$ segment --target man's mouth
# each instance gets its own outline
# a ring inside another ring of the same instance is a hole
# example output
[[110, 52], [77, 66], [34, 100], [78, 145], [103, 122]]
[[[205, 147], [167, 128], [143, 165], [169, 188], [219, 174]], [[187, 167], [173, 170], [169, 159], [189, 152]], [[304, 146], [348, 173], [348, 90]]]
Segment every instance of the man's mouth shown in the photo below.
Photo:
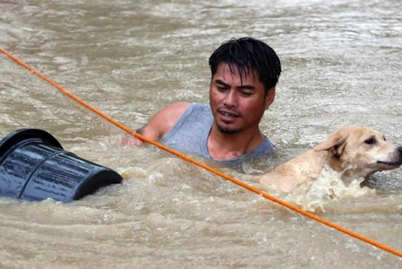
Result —
[[223, 108], [222, 109], [218, 109], [218, 111], [221, 115], [225, 117], [232, 118], [240, 117], [240, 113], [239, 113], [235, 111], [230, 110]]
[[238, 117], [238, 115], [232, 113], [226, 112], [220, 112], [220, 114], [226, 117], [232, 117], [230, 118]]

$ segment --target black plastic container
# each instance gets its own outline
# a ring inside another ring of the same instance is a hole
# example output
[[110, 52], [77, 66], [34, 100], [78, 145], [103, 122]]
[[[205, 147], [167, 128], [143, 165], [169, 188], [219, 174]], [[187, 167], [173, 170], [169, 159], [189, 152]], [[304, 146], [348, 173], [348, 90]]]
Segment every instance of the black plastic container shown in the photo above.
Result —
[[52, 135], [45, 131], [40, 129], [21, 129], [11, 133], [0, 141], [0, 195], [32, 201], [39, 201], [47, 198], [51, 198], [58, 201], [67, 202], [80, 199], [86, 195], [93, 193], [101, 187], [112, 184], [121, 182], [122, 178], [118, 173], [110, 169], [81, 158], [70, 152], [64, 151], [61, 145]]

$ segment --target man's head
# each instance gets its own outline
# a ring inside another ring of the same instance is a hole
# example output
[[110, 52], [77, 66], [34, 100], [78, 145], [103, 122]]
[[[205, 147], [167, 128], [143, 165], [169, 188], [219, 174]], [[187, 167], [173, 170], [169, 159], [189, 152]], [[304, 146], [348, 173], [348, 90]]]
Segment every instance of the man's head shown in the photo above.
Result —
[[273, 50], [263, 42], [247, 37], [248, 38], [232, 39], [219, 47], [211, 56], [209, 62], [211, 68], [212, 76], [210, 86], [210, 104], [214, 119], [213, 131], [217, 129], [220, 133], [231, 134], [236, 134], [243, 133], [254, 134], [259, 133], [259, 124], [262, 117], [275, 98], [275, 86], [278, 80], [281, 70], [279, 59]]
[[212, 77], [215, 75], [220, 63], [225, 62], [229, 67], [233, 74], [236, 67], [241, 77], [251, 74], [255, 77], [256, 74], [254, 72], [258, 73], [260, 82], [264, 85], [265, 91], [265, 97], [271, 88], [275, 87], [281, 74], [281, 64], [279, 59], [274, 50], [269, 46], [263, 42], [250, 37], [244, 37], [237, 39], [234, 38], [224, 43], [212, 53], [209, 59], [209, 63]]

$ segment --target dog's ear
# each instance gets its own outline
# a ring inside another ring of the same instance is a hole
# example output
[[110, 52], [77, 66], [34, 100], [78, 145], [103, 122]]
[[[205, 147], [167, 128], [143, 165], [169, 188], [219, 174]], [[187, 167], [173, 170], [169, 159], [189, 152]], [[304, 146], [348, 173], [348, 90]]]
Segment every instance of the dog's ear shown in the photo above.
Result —
[[328, 140], [320, 144], [313, 149], [316, 151], [330, 151], [333, 155], [337, 157], [341, 156], [346, 145], [346, 142], [348, 135], [336, 134], [331, 136]]

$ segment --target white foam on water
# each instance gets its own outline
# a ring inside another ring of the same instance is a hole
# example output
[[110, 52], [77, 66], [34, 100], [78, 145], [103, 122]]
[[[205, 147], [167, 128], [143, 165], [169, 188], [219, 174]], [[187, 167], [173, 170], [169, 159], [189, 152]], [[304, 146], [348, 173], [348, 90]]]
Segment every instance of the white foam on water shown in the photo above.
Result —
[[365, 178], [359, 178], [351, 180], [350, 183], [345, 183], [341, 178], [342, 172], [338, 172], [333, 170], [326, 166], [321, 172], [316, 181], [308, 182], [299, 186], [296, 186], [285, 198], [287, 201], [299, 206], [303, 209], [311, 212], [320, 211], [326, 212], [325, 206], [329, 201], [340, 200], [347, 198], [355, 198], [365, 196], [375, 195], [377, 190], [366, 187], [361, 187], [360, 184]]

